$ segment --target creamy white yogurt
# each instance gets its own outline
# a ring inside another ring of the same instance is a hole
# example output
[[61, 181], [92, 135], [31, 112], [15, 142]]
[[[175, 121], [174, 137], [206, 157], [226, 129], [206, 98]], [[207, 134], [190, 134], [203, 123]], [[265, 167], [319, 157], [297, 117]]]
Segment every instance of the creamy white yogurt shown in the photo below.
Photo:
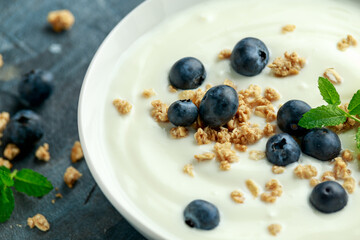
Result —
[[[317, 88], [317, 80], [327, 68], [334, 67], [344, 80], [342, 84], [336, 86], [344, 103], [348, 102], [356, 90], [360, 88], [360, 47], [350, 47], [345, 53], [338, 50], [335, 44], [349, 33], [360, 40], [360, 2], [355, 0], [316, 0], [289, 1], [285, 0], [238, 0], [234, 1], [209, 1], [168, 18], [161, 24], [135, 42], [119, 60], [112, 84], [109, 89], [103, 127], [108, 157], [112, 159], [114, 168], [119, 170], [118, 183], [127, 194], [129, 199], [148, 222], [154, 222], [173, 235], [173, 239], [272, 239], [267, 230], [268, 224], [277, 223], [284, 227], [276, 239], [337, 239], [341, 237], [352, 239], [360, 238], [360, 189], [349, 195], [348, 205], [342, 211], [332, 214], [322, 214], [312, 208], [308, 201], [311, 188], [308, 181], [294, 177], [293, 170], [298, 164], [288, 165], [284, 174], [274, 175], [271, 171], [272, 165], [265, 160], [255, 161], [248, 159], [248, 153], [238, 153], [241, 161], [233, 164], [230, 171], [220, 171], [216, 160], [197, 164], [192, 156], [212, 150], [213, 144], [198, 146], [192, 136], [193, 132], [187, 138], [173, 140], [169, 134], [170, 124], [158, 124], [150, 116], [151, 100], [160, 99], [168, 104], [178, 99], [178, 94], [168, 92], [168, 72], [174, 62], [183, 57], [192, 56], [201, 60], [206, 67], [207, 77], [202, 87], [208, 83], [219, 85], [227, 78], [235, 82], [239, 89], [247, 88], [251, 84], [257, 84], [263, 88], [272, 87], [279, 91], [282, 99], [274, 103], [275, 107], [291, 99], [302, 99], [314, 107], [324, 104]], [[217, 61], [217, 54], [224, 48], [232, 48], [241, 39], [249, 36], [258, 38], [264, 41], [271, 53], [270, 62], [287, 51], [295, 51], [308, 62], [299, 75], [283, 78], [275, 78], [267, 67], [259, 76], [249, 78], [238, 75], [232, 70], [228, 61]], [[214, 203], [221, 212], [221, 223], [215, 230], [202, 231], [189, 228], [183, 221], [183, 209], [193, 199], [203, 199]], [[252, 179], [263, 188], [266, 182], [273, 178], [278, 179], [283, 186], [284, 194], [272, 205], [253, 198], [245, 185], [246, 179]], [[120, 116], [111, 104], [112, 100], [119, 97], [126, 99], [133, 104], [133, 111], [127, 116]], [[333, 168], [328, 164], [303, 155], [298, 163], [314, 165], [320, 174]], [[341, 135], [343, 149], [356, 150], [353, 130]], [[230, 197], [230, 193], [237, 188], [246, 194], [245, 204], [236, 204]], [[194, 163], [196, 177], [192, 178], [181, 171], [186, 163]], [[158, 95], [149, 100], [141, 96], [142, 90], [154, 87]], [[360, 179], [358, 165], [355, 160], [349, 167], [357, 183]], [[296, 31], [282, 35], [281, 28], [287, 24], [296, 24]], [[267, 138], [248, 148], [264, 151]], [[266, 120], [253, 116], [250, 120], [264, 126]]]

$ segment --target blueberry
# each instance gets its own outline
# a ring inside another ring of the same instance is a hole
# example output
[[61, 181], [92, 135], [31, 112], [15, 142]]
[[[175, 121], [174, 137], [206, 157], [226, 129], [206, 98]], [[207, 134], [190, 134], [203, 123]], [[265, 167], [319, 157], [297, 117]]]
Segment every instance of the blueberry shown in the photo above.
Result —
[[209, 202], [202, 200], [195, 200], [188, 204], [183, 213], [185, 222], [189, 227], [194, 228], [205, 230], [209, 230], [213, 229], [218, 226], [218, 225], [220, 221], [220, 215], [218, 210], [216, 206]]
[[269, 52], [265, 44], [260, 40], [256, 38], [249, 37], [243, 39], [236, 44], [232, 52], [230, 60], [231, 60], [231, 65], [234, 70], [238, 73], [245, 76], [254, 76], [259, 74], [264, 69], [267, 64], [269, 60]]
[[21, 98], [23, 99], [32, 106], [40, 105], [44, 101], [51, 95], [53, 88], [52, 82], [53, 77], [51, 73], [47, 72], [37, 69], [38, 70], [33, 70], [26, 74], [19, 84], [18, 89]]
[[313, 206], [319, 211], [325, 213], [331, 213], [336, 212], [342, 209], [347, 205], [348, 197], [347, 193], [342, 186], [338, 183], [334, 181], [325, 181], [315, 186], [310, 196], [310, 201]]
[[200, 103], [199, 108], [199, 114], [202, 121], [207, 125], [214, 128], [219, 127], [227, 123], [236, 114], [239, 104], [238, 95], [236, 91], [232, 87], [225, 85], [221, 85], [210, 88], [206, 93]]
[[299, 145], [297, 143], [289, 134], [285, 133], [281, 133], [276, 135], [275, 135], [268, 139], [266, 146], [266, 152], [267, 160], [271, 163], [278, 166], [285, 166], [295, 162], [298, 161], [300, 156], [301, 152]]
[[198, 59], [191, 57], [186, 57], [177, 61], [172, 67], [170, 71], [169, 78], [171, 85], [179, 89], [193, 89], [198, 88], [202, 84], [206, 77], [206, 72], [204, 67], [202, 63]]
[[297, 137], [305, 135], [309, 130], [306, 129], [299, 126], [298, 125], [299, 120], [301, 119], [303, 115], [311, 109], [311, 107], [306, 103], [300, 100], [291, 100], [282, 105], [277, 114], [277, 123], [279, 127], [282, 131], [294, 136], [298, 136]]
[[188, 126], [195, 122], [198, 116], [198, 109], [196, 105], [190, 100], [179, 100], [171, 104], [168, 110], [168, 120], [176, 126]]
[[30, 110], [21, 110], [14, 115], [11, 119], [4, 132], [4, 141], [7, 143], [13, 143], [20, 148], [26, 148], [34, 145], [37, 141], [41, 139], [43, 135], [43, 130], [41, 120], [37, 114]]
[[302, 140], [301, 147], [302, 147], [302, 151], [306, 154], [322, 161], [328, 161], [333, 159], [338, 156], [341, 150], [341, 142], [337, 134], [330, 130], [325, 128], [317, 128], [312, 130], [306, 134]]

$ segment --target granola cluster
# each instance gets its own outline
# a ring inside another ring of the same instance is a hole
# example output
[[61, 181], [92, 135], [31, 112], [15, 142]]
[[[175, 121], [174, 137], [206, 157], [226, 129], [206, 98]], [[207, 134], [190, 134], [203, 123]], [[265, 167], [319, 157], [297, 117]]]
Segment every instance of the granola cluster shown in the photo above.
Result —
[[291, 24], [287, 24], [289, 25], [284, 25], [286, 26], [282, 27], [282, 33], [284, 34], [289, 32], [293, 32], [296, 28], [296, 25]]
[[75, 21], [75, 17], [74, 16], [69, 10], [65, 9], [61, 10], [58, 10], [49, 12], [48, 15], [47, 19], [50, 24], [55, 32], [60, 32], [65, 30], [69, 30], [73, 25]]
[[[10, 114], [7, 112], [1, 112], [0, 115], [0, 139], [2, 138], [3, 132], [5, 129], [7, 125], [10, 120]], [[0, 144], [1, 146], [1, 141]]]
[[357, 40], [351, 35], [347, 35], [347, 37], [342, 39], [337, 43], [337, 47], [340, 51], [344, 51], [346, 50], [351, 46], [355, 46], [353, 47], [357, 46]]
[[69, 188], [72, 188], [75, 183], [82, 175], [78, 170], [71, 166], [67, 168], [65, 173], [64, 174], [64, 181]]
[[11, 160], [12, 160], [17, 156], [20, 154], [20, 149], [14, 144], [10, 143], [8, 144], [7, 144], [4, 150], [3, 155], [6, 159]]
[[170, 130], [170, 134], [172, 137], [173, 138], [177, 139], [186, 137], [187, 135], [188, 137], [188, 129], [184, 128], [186, 127], [179, 126], [177, 127], [175, 127]]
[[219, 60], [228, 59], [231, 57], [232, 51], [231, 49], [223, 49], [223, 51], [222, 49], [218, 55], [218, 58]]
[[277, 198], [281, 196], [283, 192], [282, 185], [275, 179], [273, 179], [266, 183], [265, 188], [267, 191], [261, 194], [260, 197], [261, 200], [267, 203], [274, 203], [277, 199]]
[[150, 88], [152, 89], [145, 89], [142, 94], [143, 97], [145, 98], [149, 98], [156, 95], [156, 91], [155, 93], [154, 89]]
[[131, 111], [132, 107], [132, 106], [128, 101], [120, 99], [115, 99], [114, 101], [113, 99], [113, 104], [116, 108], [120, 114], [127, 114]]
[[40, 230], [46, 232], [44, 231], [48, 231], [50, 229], [50, 225], [46, 218], [41, 214], [36, 214], [34, 217], [30, 218], [27, 219], [27, 223], [30, 228], [32, 228], [36, 227]]
[[74, 163], [80, 161], [84, 156], [83, 151], [81, 145], [82, 144], [78, 141], [75, 141], [73, 146], [71, 150], [71, 161]]
[[48, 162], [49, 161], [50, 161], [49, 145], [48, 143], [44, 143], [44, 145], [39, 147], [36, 151], [35, 154], [36, 158], [42, 161]]
[[271, 235], [276, 236], [280, 233], [282, 228], [280, 224], [272, 224], [268, 226], [268, 230]]
[[183, 171], [186, 175], [187, 174], [192, 177], [194, 177], [194, 168], [192, 164], [187, 164], [183, 167]]
[[[353, 119], [348, 117], [346, 121], [345, 122], [340, 124], [336, 126], [330, 127], [330, 129], [337, 133], [337, 134], [348, 131], [348, 130], [353, 129], [359, 126], [359, 124]], [[342, 109], [347, 112], [349, 112], [348, 109], [348, 103], [338, 106]]]
[[297, 53], [295, 52], [294, 52], [290, 54], [286, 52], [285, 51], [284, 58], [280, 57], [276, 58], [268, 67], [272, 70], [273, 74], [278, 77], [284, 77], [292, 75], [296, 75], [299, 74], [300, 70], [304, 67], [306, 63], [306, 59], [304, 58], [299, 57]]
[[151, 102], [151, 104], [153, 108], [151, 111], [151, 114], [154, 119], [158, 122], [168, 122], [168, 118], [167, 113], [169, 107], [168, 106], [168, 105], [164, 103], [160, 100], [155, 100]]
[[245, 199], [244, 194], [238, 190], [233, 190], [235, 191], [231, 192], [230, 196], [234, 202], [241, 204], [244, 203]]
[[2, 67], [4, 63], [2, 55], [0, 53], [0, 69]]

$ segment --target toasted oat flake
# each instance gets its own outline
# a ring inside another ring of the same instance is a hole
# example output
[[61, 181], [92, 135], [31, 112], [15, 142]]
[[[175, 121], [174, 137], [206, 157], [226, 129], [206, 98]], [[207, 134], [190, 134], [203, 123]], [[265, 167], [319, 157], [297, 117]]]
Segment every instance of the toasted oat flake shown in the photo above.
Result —
[[44, 143], [44, 145], [42, 146], [38, 146], [40, 147], [36, 150], [35, 155], [37, 159], [47, 162], [50, 160], [49, 145], [48, 143]]
[[261, 201], [268, 203], [274, 203], [277, 199], [277, 197], [272, 195], [272, 194], [268, 192], [265, 192], [261, 194], [260, 197]]
[[2, 67], [4, 63], [2, 55], [0, 53], [0, 69]]
[[276, 236], [281, 232], [282, 228], [283, 227], [279, 224], [272, 224], [268, 226], [268, 230], [271, 235]]
[[199, 162], [211, 160], [215, 158], [215, 154], [213, 153], [208, 152], [208, 153], [201, 154], [195, 155], [194, 156], [195, 159]]
[[246, 152], [247, 150], [247, 146], [246, 145], [236, 144], [234, 145], [235, 149], [239, 150], [241, 152]]
[[350, 150], [346, 149], [347, 150], [342, 151], [341, 156], [344, 161], [349, 162], [353, 161], [354, 157], [352, 152]]
[[284, 173], [285, 169], [285, 167], [279, 166], [274, 165], [272, 168], [272, 172], [275, 174], [280, 174]]
[[64, 174], [64, 181], [69, 188], [72, 188], [75, 183], [82, 175], [78, 170], [71, 166], [67, 168], [65, 173]]
[[328, 181], [335, 181], [335, 176], [334, 172], [330, 171], [326, 171], [326, 173], [325, 171], [321, 177], [321, 182]]
[[57, 198], [63, 198], [63, 195], [60, 193], [56, 193], [55, 196]]
[[232, 52], [232, 50], [230, 49], [223, 49], [223, 51], [222, 49], [218, 55], [218, 59], [222, 60], [225, 59], [230, 59]]
[[271, 179], [270, 181], [266, 183], [265, 188], [267, 191], [271, 191], [271, 195], [274, 196], [279, 197], [281, 196], [283, 192], [282, 187], [282, 185], [280, 185], [279, 181], [275, 179]]
[[280, 95], [275, 89], [271, 88], [266, 88], [264, 91], [264, 96], [267, 100], [272, 101], [270, 102], [276, 101], [280, 99]]
[[120, 114], [127, 114], [131, 111], [132, 107], [132, 106], [128, 101], [119, 99], [115, 99], [114, 101], [113, 99], [113, 104], [116, 108]]
[[249, 153], [249, 159], [254, 160], [260, 160], [265, 158], [265, 156], [266, 156], [264, 151], [255, 150], [251, 150]]
[[336, 157], [335, 160], [333, 171], [334, 173], [335, 179], [344, 179], [350, 175], [350, 169], [347, 168], [347, 164], [346, 163], [341, 157]]
[[276, 58], [273, 62], [272, 64], [268, 65], [268, 66], [272, 71], [275, 76], [280, 77], [284, 77], [292, 75], [297, 75], [301, 69], [305, 66], [306, 61], [305, 58], [300, 58], [296, 52], [294, 52], [290, 54], [286, 52], [285, 51], [284, 58], [280, 57]]
[[311, 178], [309, 184], [310, 182], [310, 186], [314, 187], [321, 182], [320, 180], [315, 178]]
[[194, 177], [194, 171], [193, 173], [194, 168], [192, 164], [186, 164], [183, 168], [183, 172], [187, 174], [192, 177]]
[[0, 157], [0, 167], [4, 166], [5, 167], [9, 169], [13, 168], [12, 167], [12, 164], [10, 163], [11, 162]]
[[168, 122], [168, 118], [167, 113], [168, 109], [168, 105], [164, 103], [160, 100], [155, 100], [151, 102], [151, 104], [153, 108], [151, 111], [151, 114], [154, 119], [158, 122]]
[[223, 171], [227, 171], [231, 169], [231, 165], [228, 161], [222, 160], [224, 161], [220, 161], [220, 164], [219, 169]]
[[80, 161], [84, 156], [83, 151], [81, 145], [82, 144], [78, 141], [75, 141], [71, 151], [71, 161], [74, 163]]
[[183, 138], [187, 136], [188, 136], [188, 131], [189, 133], [188, 129], [182, 126], [178, 126], [178, 127], [171, 128], [170, 133], [171, 137], [175, 139]]
[[326, 69], [323, 75], [326, 78], [331, 82], [334, 84], [338, 84], [342, 83], [343, 79], [335, 70], [334, 68], [329, 68], [327, 69]]
[[61, 10], [58, 10], [49, 12], [47, 18], [48, 22], [52, 25], [53, 30], [56, 32], [60, 32], [65, 30], [69, 30], [73, 25], [75, 21], [75, 17], [74, 16], [69, 10], [65, 9]]
[[44, 231], [48, 231], [50, 229], [50, 225], [46, 218], [41, 214], [36, 214], [34, 217], [30, 218], [27, 219], [27, 223], [30, 228], [32, 228], [36, 227], [40, 230], [46, 232]]
[[246, 183], [245, 181], [247, 187], [251, 193], [255, 198], [259, 196], [260, 190], [260, 188], [258, 186], [253, 180], [249, 179], [247, 181], [246, 179]]
[[342, 39], [338, 42], [337, 47], [340, 51], [344, 51], [346, 50], [351, 46], [355, 46], [353, 47], [357, 46], [357, 40], [351, 35], [347, 35], [347, 37]]
[[178, 91], [174, 86], [170, 85], [169, 86], [168, 88], [169, 92], [174, 93], [176, 93]]
[[10, 144], [12, 143], [8, 144], [7, 145], [4, 150], [4, 153], [3, 154], [5, 158], [9, 160], [13, 160], [20, 152], [20, 149], [14, 144]]
[[268, 137], [273, 136], [276, 132], [276, 126], [274, 123], [273, 125], [269, 123], [267, 123], [264, 128], [263, 131], [264, 136]]
[[296, 29], [296, 25], [290, 24], [288, 24], [282, 27], [282, 32], [283, 34], [287, 33], [292, 32]]
[[10, 114], [7, 112], [1, 112], [0, 115], [0, 133], [2, 133], [5, 129], [7, 125], [10, 120]]
[[303, 179], [310, 179], [316, 176], [317, 176], [317, 170], [314, 166], [310, 165], [299, 165], [294, 169], [294, 173], [298, 178]]
[[198, 145], [209, 144], [210, 142], [210, 140], [208, 138], [207, 132], [206, 134], [202, 128], [198, 128], [196, 134], [195, 132], [194, 137]]
[[234, 202], [241, 204], [244, 203], [245, 199], [244, 194], [241, 192], [237, 190], [234, 190], [230, 195]]
[[156, 93], [153, 88], [149, 89], [145, 89], [142, 93], [142, 96], [145, 98], [149, 98], [156, 95]]
[[353, 193], [355, 189], [355, 179], [351, 177], [346, 177], [344, 180], [343, 186], [349, 194]]

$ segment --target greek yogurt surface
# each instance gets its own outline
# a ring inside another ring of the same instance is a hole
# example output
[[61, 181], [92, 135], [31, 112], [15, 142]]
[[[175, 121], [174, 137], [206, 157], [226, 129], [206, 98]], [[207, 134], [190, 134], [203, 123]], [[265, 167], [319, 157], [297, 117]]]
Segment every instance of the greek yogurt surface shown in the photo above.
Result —
[[[159, 99], [169, 105], [178, 99], [178, 93], [168, 92], [168, 74], [171, 67], [178, 59], [189, 56], [195, 57], [202, 61], [207, 71], [207, 77], [201, 88], [205, 89], [205, 84], [220, 85], [226, 79], [232, 80], [239, 90], [245, 89], [251, 84], [259, 85], [263, 90], [267, 87], [275, 88], [281, 95], [281, 99], [273, 104], [277, 108], [290, 99], [301, 99], [316, 108], [324, 103], [317, 87], [317, 80], [327, 68], [335, 68], [344, 81], [336, 86], [343, 103], [349, 102], [352, 96], [360, 87], [360, 47], [351, 47], [346, 51], [338, 51], [336, 44], [349, 34], [360, 40], [360, 2], [355, 0], [336, 1], [332, 0], [305, 0], [297, 2], [284, 0], [226, 1], [207, 1], [167, 18], [159, 25], [137, 40], [119, 59], [112, 83], [108, 90], [103, 121], [103, 140], [106, 153], [118, 175], [118, 183], [127, 194], [129, 200], [143, 216], [145, 222], [155, 223], [173, 239], [274, 239], [267, 230], [268, 225], [276, 223], [282, 225], [282, 232], [275, 239], [335, 239], [342, 237], [353, 239], [360, 237], [360, 191], [359, 187], [360, 171], [356, 160], [348, 164], [357, 183], [354, 194], [350, 194], [347, 206], [339, 212], [331, 214], [320, 213], [310, 206], [309, 198], [312, 188], [307, 180], [302, 180], [294, 176], [293, 169], [300, 164], [310, 164], [318, 169], [318, 176], [333, 168], [328, 162], [322, 162], [302, 154], [298, 163], [287, 166], [284, 174], [274, 175], [271, 170], [272, 165], [265, 160], [253, 161], [247, 156], [250, 150], [264, 151], [267, 138], [261, 139], [258, 143], [248, 146], [248, 153], [237, 152], [240, 159], [238, 163], [233, 163], [230, 171], [221, 171], [216, 161], [197, 163], [193, 156], [213, 150], [213, 144], [198, 146], [193, 137], [194, 130], [189, 127], [190, 135], [182, 139], [172, 139], [169, 133], [172, 124], [158, 124], [151, 116], [151, 100]], [[256, 77], [244, 77], [232, 71], [229, 60], [218, 61], [217, 55], [222, 49], [231, 48], [244, 37], [255, 37], [261, 39], [267, 46], [270, 52], [270, 62], [288, 52], [296, 52], [308, 61], [297, 76], [276, 78], [267, 67]], [[183, 211], [187, 204], [195, 199], [203, 199], [217, 206], [221, 215], [220, 225], [212, 231], [194, 230], [184, 224]], [[273, 204], [265, 203], [251, 195], [245, 184], [246, 179], [252, 179], [264, 190], [265, 183], [272, 179], [277, 179], [283, 187], [283, 195]], [[133, 106], [131, 113], [121, 117], [111, 104], [112, 100], [119, 97], [128, 100]], [[355, 131], [351, 130], [341, 135], [342, 149], [349, 149], [357, 153], [354, 139]], [[245, 202], [237, 205], [230, 197], [230, 193], [237, 189], [245, 194]], [[195, 176], [191, 177], [183, 173], [182, 168], [187, 163], [193, 163]], [[150, 99], [141, 97], [142, 90], [152, 88], [158, 94]], [[287, 24], [297, 25], [294, 32], [283, 34], [280, 29]], [[249, 122], [259, 124], [261, 129], [266, 124], [265, 120], [253, 115]]]

